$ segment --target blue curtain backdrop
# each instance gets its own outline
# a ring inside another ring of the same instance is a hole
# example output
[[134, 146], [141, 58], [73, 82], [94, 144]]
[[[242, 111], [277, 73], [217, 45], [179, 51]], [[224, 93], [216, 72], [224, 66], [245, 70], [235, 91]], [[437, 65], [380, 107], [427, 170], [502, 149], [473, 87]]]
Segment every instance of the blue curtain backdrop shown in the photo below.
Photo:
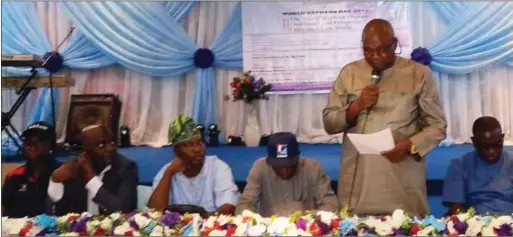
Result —
[[[34, 3], [32, 2], [4, 2], [2, 6], [2, 33], [4, 36], [2, 43], [2, 54], [10, 53], [15, 54], [27, 53], [40, 55], [41, 57], [46, 53], [52, 50], [37, 16]], [[118, 62], [114, 58], [105, 52], [94, 43], [86, 38], [84, 34], [76, 28], [66, 47], [60, 48], [60, 53], [64, 59], [64, 65], [73, 69], [93, 69], [110, 66]], [[42, 87], [30, 116], [28, 124], [40, 121], [53, 122], [51, 107], [52, 102], [50, 89]], [[196, 2], [165, 2], [163, 8], [170, 18], [176, 21], [181, 21], [188, 13], [195, 6]], [[29, 68], [7, 68], [4, 72], [14, 75], [30, 75]], [[11, 140], [3, 136], [2, 139], [2, 148], [8, 150], [16, 150], [17, 148]], [[59, 97], [59, 89], [54, 89], [55, 110], [58, 111]], [[47, 71], [43, 69], [39, 69], [38, 75], [48, 75]]]
[[513, 3], [509, 2], [495, 2], [492, 4], [488, 2], [463, 3], [449, 2], [431, 2], [429, 3], [440, 16], [447, 21], [447, 30], [437, 38], [427, 47], [433, 59], [429, 66], [434, 70], [439, 72], [451, 74], [464, 74], [472, 72], [482, 67], [497, 63], [501, 63], [513, 65]]
[[[134, 71], [153, 76], [170, 76], [184, 74], [196, 68], [196, 86], [193, 101], [193, 117], [198, 123], [207, 124], [216, 123], [217, 115], [216, 82], [213, 67], [219, 67], [240, 70], [242, 66], [242, 52], [240, 4], [235, 8], [228, 23], [222, 33], [218, 36], [209, 49], [199, 49], [185, 32], [180, 24], [182, 18], [187, 15], [196, 2], [62, 2], [60, 5], [77, 28], [68, 46], [60, 50], [65, 65], [73, 69], [92, 69], [116, 64], [120, 64]], [[466, 2], [430, 2], [428, 3], [447, 23], [447, 30], [430, 44], [425, 46], [428, 50], [421, 52], [419, 58], [431, 57], [429, 66], [436, 71], [452, 74], [465, 74], [495, 63], [513, 65], [513, 3], [505, 2], [498, 3]], [[2, 15], [4, 39], [2, 45], [5, 53], [34, 53], [42, 55], [51, 50], [37, 17], [33, 4], [28, 2], [5, 2]], [[30, 122], [41, 120], [51, 121], [49, 89], [42, 89], [31, 117]], [[21, 69], [10, 69], [9, 73], [22, 74], [28, 71]]]

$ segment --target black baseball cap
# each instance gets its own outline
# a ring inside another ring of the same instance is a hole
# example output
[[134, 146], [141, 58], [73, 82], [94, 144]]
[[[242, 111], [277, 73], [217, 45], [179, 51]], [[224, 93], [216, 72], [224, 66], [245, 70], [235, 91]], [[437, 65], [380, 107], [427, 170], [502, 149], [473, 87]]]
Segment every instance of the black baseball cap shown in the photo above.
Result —
[[54, 127], [44, 122], [36, 122], [28, 127], [21, 135], [22, 140], [25, 140], [26, 138], [33, 137], [37, 137], [43, 140], [49, 141], [53, 143], [56, 139], [56, 133]]
[[297, 140], [295, 135], [291, 133], [287, 132], [280, 132], [274, 134], [269, 137], [268, 144], [268, 156], [266, 160], [268, 164], [274, 167], [290, 166], [296, 164], [299, 159], [300, 152]]

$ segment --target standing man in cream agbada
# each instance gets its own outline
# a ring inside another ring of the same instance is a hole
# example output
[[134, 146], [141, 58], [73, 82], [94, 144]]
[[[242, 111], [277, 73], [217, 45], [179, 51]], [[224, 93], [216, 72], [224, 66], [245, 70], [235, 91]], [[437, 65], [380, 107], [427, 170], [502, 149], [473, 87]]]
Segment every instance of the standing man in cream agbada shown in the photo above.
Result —
[[[362, 36], [364, 59], [350, 63], [342, 69], [330, 92], [327, 105], [323, 112], [324, 129], [330, 134], [344, 133], [342, 157], [338, 186], [338, 194], [340, 207], [348, 206], [351, 213], [361, 215], [375, 215], [390, 214], [396, 209], [402, 209], [410, 215], [429, 215], [426, 186], [426, 167], [424, 158], [429, 151], [437, 146], [446, 136], [446, 122], [436, 86], [428, 68], [422, 64], [394, 55], [398, 45], [391, 23], [380, 19], [374, 19], [365, 26]], [[346, 133], [355, 133], [366, 134], [380, 131], [388, 127], [391, 129], [395, 142], [395, 148], [380, 155], [360, 155], [347, 137]], [[376, 84], [372, 84], [371, 75], [373, 71], [378, 71], [382, 79]]]

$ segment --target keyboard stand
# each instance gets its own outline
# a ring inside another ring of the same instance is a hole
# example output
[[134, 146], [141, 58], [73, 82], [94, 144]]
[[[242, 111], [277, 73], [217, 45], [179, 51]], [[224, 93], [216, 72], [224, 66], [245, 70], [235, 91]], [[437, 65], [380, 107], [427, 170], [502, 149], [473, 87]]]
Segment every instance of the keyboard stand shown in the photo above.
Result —
[[16, 112], [26, 99], [27, 97], [34, 88], [28, 87], [27, 86], [30, 82], [37, 74], [37, 70], [33, 67], [31, 71], [32, 74], [27, 78], [25, 82], [20, 89], [16, 91], [19, 96], [14, 104], [8, 112], [2, 112], [1, 117], [1, 130], [6, 132], [8, 136], [12, 139], [15, 145], [21, 150], [21, 144], [19, 144], [17, 139], [13, 135], [7, 128], [11, 128], [10, 129], [19, 140], [20, 135], [14, 127], [12, 126], [11, 121], [12, 118]]

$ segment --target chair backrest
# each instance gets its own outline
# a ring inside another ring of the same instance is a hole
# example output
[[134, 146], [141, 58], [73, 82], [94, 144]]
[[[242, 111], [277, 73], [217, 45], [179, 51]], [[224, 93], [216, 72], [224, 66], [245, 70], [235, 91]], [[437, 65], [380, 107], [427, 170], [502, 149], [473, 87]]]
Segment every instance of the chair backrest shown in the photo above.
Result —
[[137, 189], [138, 195], [137, 206], [137, 210], [144, 210], [146, 207], [148, 201], [153, 191], [151, 186], [142, 185], [138, 185]]

